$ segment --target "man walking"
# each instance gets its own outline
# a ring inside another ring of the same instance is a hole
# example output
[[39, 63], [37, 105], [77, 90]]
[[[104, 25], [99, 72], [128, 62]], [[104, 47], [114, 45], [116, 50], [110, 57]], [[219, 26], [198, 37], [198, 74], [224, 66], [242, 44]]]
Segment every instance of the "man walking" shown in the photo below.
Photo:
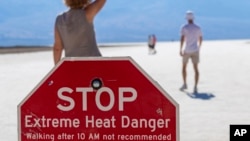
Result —
[[[191, 58], [193, 65], [193, 66], [195, 73], [195, 78], [194, 93], [197, 93], [197, 88], [199, 77], [198, 62], [199, 64], [199, 52], [201, 47], [202, 41], [202, 32], [200, 27], [194, 23], [194, 16], [193, 12], [189, 11], [187, 11], [186, 14], [187, 25], [186, 23], [181, 29], [180, 48], [180, 55], [181, 55], [183, 59], [182, 74], [184, 85], [179, 89], [183, 91], [183, 90], [187, 89], [187, 84], [186, 80], [187, 74], [186, 70], [189, 58], [190, 60]], [[186, 45], [184, 49], [183, 50], [184, 41]]]

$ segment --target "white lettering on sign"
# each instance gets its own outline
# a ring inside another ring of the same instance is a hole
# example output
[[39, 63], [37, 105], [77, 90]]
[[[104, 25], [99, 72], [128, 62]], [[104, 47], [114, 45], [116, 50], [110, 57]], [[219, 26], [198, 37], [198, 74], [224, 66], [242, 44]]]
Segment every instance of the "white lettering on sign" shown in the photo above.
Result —
[[[124, 103], [127, 102], [134, 102], [132, 101], [136, 100], [137, 96], [137, 91], [133, 88], [119, 88], [119, 101], [120, 99], [119, 106], [119, 111], [123, 111], [124, 109]], [[125, 93], [127, 92], [131, 92], [132, 94], [132, 96], [130, 97], [125, 97], [124, 94]]]
[[158, 128], [168, 128], [168, 127], [170, 120], [171, 119], [140, 119], [132, 118], [132, 119], [127, 116], [122, 116], [121, 119], [121, 125], [122, 123], [121, 127], [124, 128], [130, 128], [128, 127], [135, 128], [150, 128], [151, 130], [151, 132], [153, 132]]
[[69, 105], [68, 106], [58, 105], [58, 108], [62, 110], [63, 111], [68, 111], [72, 110], [75, 106], [75, 103], [73, 98], [66, 96], [63, 95], [64, 92], [71, 93], [73, 92], [73, 90], [69, 88], [65, 87], [64, 87], [60, 89], [59, 89], [58, 93], [58, 97], [62, 100], [69, 102]]
[[[112, 89], [111, 89], [107, 87], [102, 87], [96, 91], [95, 100], [96, 105], [99, 110], [103, 111], [107, 111], [111, 110], [114, 106], [115, 102], [115, 95]], [[118, 97], [119, 95], [118, 102], [119, 106], [118, 109], [119, 111], [123, 111], [124, 109], [124, 103], [128, 102], [132, 102], [136, 100], [137, 96], [137, 92], [134, 88], [128, 87], [122, 87], [118, 88]], [[74, 90], [72, 88], [66, 87], [62, 87], [57, 91], [58, 98], [69, 103], [70, 104], [65, 105], [59, 104], [57, 106], [58, 109], [62, 111], [69, 111], [73, 110], [76, 104], [74, 99], [68, 95], [64, 95], [67, 94], [73, 94]], [[88, 99], [87, 94], [95, 91], [92, 87], [76, 87], [75, 90], [75, 92], [83, 94], [82, 95], [82, 109], [83, 111], [87, 111], [88, 109], [87, 102], [88, 104]], [[109, 95], [110, 100], [108, 105], [102, 105], [101, 100], [101, 95], [104, 94], [104, 93]], [[129, 96], [131, 97], [125, 96], [125, 93], [130, 93], [133, 95]]]
[[86, 122], [85, 124], [87, 129], [88, 127], [95, 128], [104, 128], [102, 127], [107, 128], [116, 128], [115, 122], [116, 120], [114, 116], [113, 116], [110, 118], [103, 118], [105, 119], [98, 118], [94, 119], [96, 118], [93, 116], [89, 117], [89, 116], [84, 117], [86, 118]]
[[39, 118], [35, 116], [30, 115], [26, 115], [25, 118], [25, 127], [30, 128], [51, 128], [49, 127], [58, 128], [78, 128], [80, 125], [80, 120], [76, 118], [75, 119], [63, 118], [48, 118], [44, 116], [43, 116], [40, 118]]

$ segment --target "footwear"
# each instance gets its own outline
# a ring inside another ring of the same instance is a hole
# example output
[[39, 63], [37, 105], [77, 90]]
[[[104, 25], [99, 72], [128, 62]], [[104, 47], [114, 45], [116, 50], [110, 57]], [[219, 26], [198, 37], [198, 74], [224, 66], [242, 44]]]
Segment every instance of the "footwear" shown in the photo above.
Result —
[[184, 83], [180, 89], [181, 91], [185, 91], [183, 90], [187, 89], [187, 85], [185, 84]]
[[197, 87], [194, 87], [194, 89], [193, 93], [198, 93], [198, 91]]

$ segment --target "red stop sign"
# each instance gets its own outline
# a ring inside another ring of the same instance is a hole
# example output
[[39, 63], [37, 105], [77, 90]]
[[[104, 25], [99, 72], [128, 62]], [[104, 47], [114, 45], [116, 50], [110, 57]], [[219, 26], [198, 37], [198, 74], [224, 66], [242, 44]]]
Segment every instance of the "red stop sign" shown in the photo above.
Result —
[[102, 141], [113, 140], [117, 141], [121, 140], [151, 140], [155, 141], [162, 140], [179, 141], [179, 129], [178, 104], [129, 57], [118, 57], [116, 58], [66, 58], [61, 61], [40, 83], [18, 106], [19, 141], [31, 141], [35, 140], [48, 141], [68, 141], [97, 140]]

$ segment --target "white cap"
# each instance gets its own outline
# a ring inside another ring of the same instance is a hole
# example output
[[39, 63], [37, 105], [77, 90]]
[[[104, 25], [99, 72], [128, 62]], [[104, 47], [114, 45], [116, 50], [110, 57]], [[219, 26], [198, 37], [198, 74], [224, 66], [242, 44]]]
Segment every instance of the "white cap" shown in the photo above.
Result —
[[189, 20], [193, 20], [194, 19], [194, 15], [192, 11], [187, 11], [186, 14], [186, 19]]

